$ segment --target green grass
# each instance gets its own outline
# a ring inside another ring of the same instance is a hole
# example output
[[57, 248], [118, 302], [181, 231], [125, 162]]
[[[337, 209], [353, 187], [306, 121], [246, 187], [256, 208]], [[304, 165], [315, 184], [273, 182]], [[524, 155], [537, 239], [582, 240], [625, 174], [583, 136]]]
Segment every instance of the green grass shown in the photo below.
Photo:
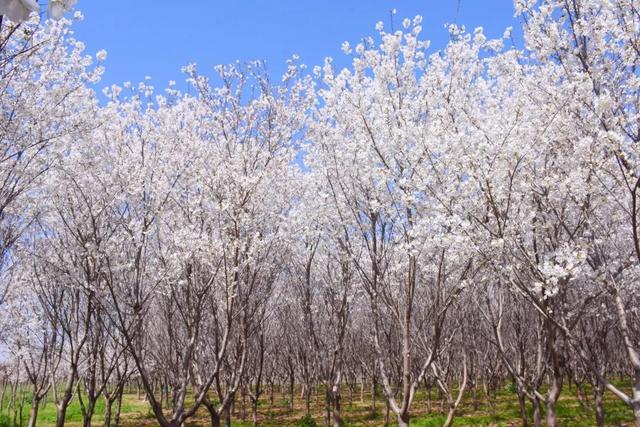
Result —
[[[123, 399], [122, 410], [123, 417], [127, 418], [132, 417], [140, 417], [148, 412], [149, 408], [148, 404], [143, 401], [139, 401], [133, 396], [127, 396], [127, 398]], [[51, 426], [55, 425], [57, 414], [56, 407], [50, 394], [48, 401], [44, 407], [40, 406], [38, 413], [38, 425], [47, 426]], [[80, 402], [74, 397], [68, 406], [65, 417], [65, 424], [72, 426], [82, 425], [83, 416]], [[14, 427], [11, 423], [13, 419], [13, 410], [7, 411], [10, 398], [10, 393], [8, 389], [5, 395], [2, 414], [0, 414], [0, 427]], [[92, 420], [92, 425], [103, 425], [105, 404], [104, 399], [100, 398], [96, 403]], [[23, 425], [27, 424], [31, 407], [31, 397], [29, 392], [24, 389], [25, 397], [23, 409]], [[19, 392], [16, 399], [19, 404], [21, 398]], [[115, 412], [115, 402], [113, 408]]]
[[[457, 411], [454, 421], [454, 426], [520, 426], [520, 418], [517, 397], [512, 388], [507, 385], [497, 391], [494, 401], [494, 411], [479, 390], [475, 410], [473, 397], [470, 391], [466, 393]], [[304, 401], [300, 399], [299, 390], [294, 399], [294, 407], [293, 411], [288, 408], [288, 395], [276, 393], [273, 407], [269, 406], [267, 393], [263, 395], [259, 405], [259, 425], [268, 427], [283, 426], [312, 427], [314, 421], [316, 425], [324, 425], [324, 404], [322, 398], [318, 401], [314, 395], [311, 400], [311, 417], [304, 417]], [[385, 420], [385, 405], [381, 395], [377, 398], [376, 411], [372, 413], [370, 394], [365, 392], [365, 402], [359, 402], [359, 393], [355, 393], [353, 402], [349, 403], [346, 389], [342, 398], [342, 417], [346, 426], [376, 426], [383, 425]], [[595, 416], [592, 406], [581, 404], [577, 398], [576, 390], [565, 386], [557, 407], [559, 425], [570, 427], [595, 425]], [[437, 392], [432, 393], [432, 412], [427, 411], [427, 393], [420, 389], [416, 394], [412, 408], [411, 424], [420, 427], [440, 427], [446, 418], [446, 413], [441, 413]], [[145, 426], [155, 426], [157, 423], [146, 401], [137, 399], [135, 394], [125, 394], [123, 401], [121, 423], [122, 427]], [[631, 426], [633, 419], [632, 412], [623, 403], [610, 393], [605, 393], [606, 426]], [[47, 405], [39, 410], [38, 425], [48, 427], [55, 425], [56, 409], [50, 396]], [[82, 425], [82, 412], [78, 400], [74, 397], [69, 406], [66, 416], [66, 425], [76, 427]], [[251, 408], [249, 399], [246, 400], [245, 419], [241, 421], [241, 402], [237, 402], [232, 421], [234, 427], [251, 427]], [[13, 413], [6, 410], [10, 398], [6, 392], [4, 400], [4, 410], [0, 416], [0, 427], [12, 427]], [[104, 421], [104, 399], [98, 400], [91, 425], [102, 426]], [[209, 426], [209, 418], [205, 409], [201, 408], [194, 419], [190, 420], [188, 426]], [[23, 425], [27, 424], [30, 408], [30, 397], [26, 388], [23, 412]], [[395, 425], [395, 417], [391, 412], [389, 418], [390, 425]], [[590, 402], [591, 397], [589, 388], [585, 387], [584, 392]], [[528, 405], [529, 420], [532, 416], [532, 407]]]

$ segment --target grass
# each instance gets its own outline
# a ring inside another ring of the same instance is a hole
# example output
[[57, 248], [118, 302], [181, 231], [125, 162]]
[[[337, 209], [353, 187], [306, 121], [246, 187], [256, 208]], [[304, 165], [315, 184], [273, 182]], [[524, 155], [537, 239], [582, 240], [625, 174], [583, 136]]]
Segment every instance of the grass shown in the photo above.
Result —
[[[454, 426], [520, 426], [519, 409], [516, 395], [510, 386], [498, 390], [494, 398], [493, 409], [479, 391], [476, 401], [470, 392], [466, 393], [456, 413]], [[288, 408], [288, 396], [276, 393], [273, 407], [269, 408], [268, 397], [265, 393], [259, 405], [259, 425], [268, 427], [283, 426], [311, 427], [324, 425], [324, 404], [321, 397], [311, 396], [311, 417], [305, 417], [304, 402], [296, 393], [293, 410]], [[344, 390], [342, 400], [342, 416], [346, 426], [379, 426], [385, 423], [385, 406], [381, 395], [377, 397], [376, 412], [372, 412], [370, 394], [366, 392], [364, 402], [360, 401], [359, 394], [349, 403], [348, 390]], [[585, 387], [584, 391], [589, 400], [587, 405], [580, 402], [575, 389], [565, 387], [558, 403], [558, 425], [571, 427], [595, 425], [595, 417], [589, 388]], [[428, 411], [427, 394], [423, 389], [416, 393], [412, 409], [411, 424], [420, 427], [440, 427], [444, 422], [447, 413], [441, 413], [437, 393], [433, 391], [432, 410]], [[147, 402], [137, 398], [135, 393], [126, 393], [123, 399], [121, 425], [125, 427], [158, 425]], [[606, 426], [631, 426], [633, 420], [632, 411], [608, 391], [605, 395]], [[248, 398], [243, 412], [241, 400], [237, 402], [232, 420], [233, 427], [251, 426], [251, 408]], [[82, 426], [82, 412], [78, 399], [74, 397], [67, 411], [65, 424], [73, 427]], [[48, 427], [55, 425], [56, 409], [50, 398], [47, 404], [39, 410], [38, 425]], [[0, 427], [13, 427], [13, 411], [7, 411], [10, 392], [6, 392], [0, 418]], [[104, 422], [104, 400], [98, 400], [91, 425], [102, 426]], [[190, 420], [188, 426], [209, 426], [209, 418], [205, 409], [201, 408], [194, 419]], [[27, 425], [30, 407], [30, 396], [25, 388], [22, 427]], [[395, 417], [390, 412], [389, 419], [391, 425], [395, 424]], [[532, 409], [529, 404], [528, 408], [530, 420]], [[21, 426], [18, 416], [16, 426]]]

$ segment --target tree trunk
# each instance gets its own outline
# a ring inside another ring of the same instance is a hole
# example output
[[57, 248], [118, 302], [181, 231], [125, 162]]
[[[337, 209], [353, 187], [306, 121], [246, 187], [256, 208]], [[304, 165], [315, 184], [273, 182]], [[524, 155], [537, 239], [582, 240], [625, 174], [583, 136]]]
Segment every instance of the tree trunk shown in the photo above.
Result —
[[0, 415], [3, 411], [4, 407], [4, 398], [6, 391], [7, 386], [6, 381], [3, 381], [2, 384], [2, 391], [0, 394]]
[[340, 397], [339, 392], [337, 393], [333, 393], [333, 426], [336, 427], [341, 427], [343, 423], [342, 422], [340, 411]]
[[31, 407], [30, 416], [28, 424], [28, 427], [35, 427], [36, 425], [37, 417], [39, 406], [40, 401], [34, 398], [32, 401]]
[[64, 390], [60, 400], [56, 401], [57, 413], [56, 423], [56, 427], [63, 427], [65, 423], [66, 412], [70, 401], [73, 396], [73, 391], [75, 383], [76, 377], [77, 369], [76, 365], [72, 365], [72, 371], [68, 379]]
[[93, 415], [95, 408], [95, 403], [93, 402], [89, 402], [86, 412], [86, 414], [83, 414], [83, 427], [91, 427], [91, 423]]
[[551, 376], [549, 389], [546, 400], [546, 415], [547, 427], [557, 427], [557, 418], [556, 405], [562, 389], [564, 372], [563, 365], [563, 356], [559, 351], [557, 347], [557, 334], [556, 328], [549, 320], [545, 320], [545, 324], [548, 340], [547, 345], [548, 351], [551, 357]]
[[241, 420], [244, 421], [246, 420], [246, 397], [247, 395], [246, 390], [246, 386], [241, 386], [240, 390], [241, 396], [241, 409], [240, 407]]
[[[616, 306], [616, 310], [620, 326], [620, 330], [627, 352], [629, 358], [634, 370], [633, 398], [631, 402], [628, 402], [632, 408], [634, 413], [634, 424], [636, 427], [640, 427], [640, 356], [634, 345], [634, 342], [631, 338], [631, 332], [628, 324], [625, 305], [618, 291], [614, 287], [614, 299]], [[635, 201], [635, 194], [634, 196], [634, 203]]]
[[542, 423], [541, 400], [537, 397], [533, 399], [534, 412], [533, 413], [533, 419], [534, 427], [541, 427]]
[[214, 411], [210, 411], [210, 415], [211, 427], [221, 427], [221, 422], [220, 415], [218, 414]]
[[326, 390], [325, 395], [325, 403], [324, 407], [325, 417], [325, 427], [330, 427], [331, 425], [331, 395], [329, 390]]
[[289, 406], [291, 411], [293, 411], [294, 407], [294, 396], [295, 380], [293, 375], [290, 375], [289, 380]]
[[309, 385], [305, 385], [304, 390], [305, 388], [304, 396], [305, 394], [305, 415], [310, 415], [310, 407], [311, 401], [310, 403], [311, 397], [311, 391]]
[[388, 426], [389, 424], [390, 409], [388, 400], [385, 400], [385, 426]]
[[547, 400], [547, 406], [546, 404], [547, 413], [546, 417], [547, 423], [547, 427], [557, 427], [557, 415], [556, 406], [557, 402], [562, 386], [562, 379], [557, 377], [554, 375], [550, 388]]
[[111, 427], [111, 420], [112, 408], [113, 400], [109, 398], [105, 397], [104, 399], [105, 403], [104, 414], [104, 426], [107, 427]]
[[[224, 410], [224, 415], [225, 427], [231, 427], [231, 416], [232, 408], [233, 407], [229, 406]], [[232, 400], [232, 404], [233, 406], [233, 402]]]
[[274, 402], [274, 386], [273, 382], [270, 382], [269, 385], [269, 412], [271, 413]]
[[15, 410], [16, 402], [17, 388], [18, 384], [18, 380], [16, 379], [12, 386], [11, 392], [11, 396], [10, 400], [8, 404], [8, 409], [10, 408]]
[[636, 427], [640, 427], [640, 365], [637, 354], [635, 354], [634, 362], [635, 380], [633, 387], [633, 399], [632, 406], [635, 418], [634, 422]]
[[57, 405], [57, 410], [56, 427], [64, 427], [65, 423], [66, 412], [67, 408], [67, 404], [63, 404], [58, 406]]
[[522, 427], [527, 427], [528, 425], [528, 420], [526, 408], [526, 397], [523, 391], [518, 387], [517, 391], [518, 397], [519, 408], [521, 421], [522, 423]]
[[[375, 415], [376, 409], [376, 399], [377, 379], [374, 372], [372, 378], [371, 387], [372, 403], [371, 410]], [[375, 370], [375, 366], [374, 364], [374, 368]]]
[[26, 394], [23, 389], [23, 391], [21, 393], [21, 399], [19, 413], [19, 426], [22, 427], [23, 425], [23, 412], [26, 395]]
[[479, 406], [478, 393], [478, 379], [476, 376], [473, 380], [472, 386], [473, 406], [473, 411], [477, 411]]
[[406, 411], [405, 413], [398, 415], [397, 419], [398, 421], [398, 427], [408, 427], [409, 425], [409, 415]]
[[603, 402], [604, 387], [599, 382], [593, 387], [593, 391], [595, 403], [595, 409], [596, 423], [597, 427], [604, 427], [605, 420], [605, 416]]
[[253, 398], [251, 399], [252, 405], [252, 425], [255, 427], [257, 426], [257, 412], [258, 400], [257, 398]]
[[115, 427], [119, 427], [120, 418], [122, 406], [123, 390], [120, 390], [118, 394], [116, 410], [115, 417]]

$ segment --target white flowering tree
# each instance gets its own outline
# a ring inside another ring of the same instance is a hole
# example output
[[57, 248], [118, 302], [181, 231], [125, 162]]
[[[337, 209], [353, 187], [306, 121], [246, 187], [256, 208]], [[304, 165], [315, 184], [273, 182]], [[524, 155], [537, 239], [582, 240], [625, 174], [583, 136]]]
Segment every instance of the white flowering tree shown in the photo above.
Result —
[[0, 282], [0, 303], [10, 281], [11, 269], [12, 247], [37, 214], [37, 192], [47, 171], [59, 161], [69, 143], [83, 131], [94, 126], [90, 119], [96, 108], [93, 92], [87, 85], [98, 82], [102, 71], [101, 67], [92, 67], [93, 59], [84, 54], [84, 45], [71, 37], [68, 22], [63, 21], [41, 28], [26, 24], [22, 27], [2, 30], [3, 59], [0, 63], [0, 103], [2, 110], [0, 141], [2, 145], [2, 156], [0, 160], [0, 175], [2, 182], [0, 189], [0, 260], [2, 264]]
[[[524, 168], [527, 186], [531, 195], [531, 206], [521, 210], [531, 216], [521, 224], [531, 223], [528, 244], [521, 232], [518, 237], [522, 261], [533, 267], [533, 278], [529, 280], [538, 296], [527, 293], [545, 319], [552, 359], [555, 394], [562, 386], [561, 371], [567, 363], [566, 356], [554, 345], [556, 332], [575, 350], [577, 339], [571, 331], [589, 303], [606, 294], [612, 302], [600, 306], [602, 317], [616, 316], [629, 361], [634, 371], [632, 383], [636, 384], [640, 376], [637, 338], [633, 334], [635, 319], [633, 301], [638, 292], [632, 278], [637, 270], [637, 226], [635, 162], [637, 158], [638, 64], [637, 40], [638, 26], [637, 5], [632, 2], [616, 1], [599, 2], [593, 1], [564, 2], [544, 1], [540, 2], [516, 2], [516, 12], [523, 15], [526, 23], [524, 27], [527, 55], [536, 62], [536, 66], [523, 68], [527, 74], [527, 92], [533, 103], [529, 109], [533, 115], [518, 131], [532, 125], [528, 139], [532, 144], [525, 148], [520, 141], [519, 150], [531, 149], [522, 159], [533, 164]], [[637, 425], [640, 393], [635, 385], [632, 395], [628, 395], [598, 373], [598, 364], [588, 363], [592, 372], [599, 376], [601, 383], [633, 409]], [[584, 362], [590, 359], [581, 351], [577, 351]], [[547, 407], [554, 397], [550, 394], [547, 399]]]
[[42, 306], [34, 296], [35, 292], [31, 276], [25, 271], [20, 278], [16, 278], [16, 286], [12, 287], [3, 308], [1, 323], [7, 325], [2, 335], [2, 343], [9, 349], [12, 360], [20, 366], [23, 373], [31, 390], [31, 407], [29, 416], [28, 427], [35, 427], [40, 406], [50, 389], [53, 375], [59, 362], [59, 338], [56, 328], [48, 322]]
[[[380, 376], [386, 398], [400, 425], [406, 425], [415, 391], [438, 355], [438, 348], [447, 311], [460, 293], [474, 270], [472, 253], [466, 252], [465, 219], [456, 208], [465, 198], [463, 171], [454, 169], [453, 161], [465, 147], [456, 144], [459, 131], [450, 120], [447, 109], [450, 89], [467, 69], [467, 40], [454, 41], [445, 54], [426, 55], [428, 43], [419, 39], [421, 17], [402, 22], [406, 32], [386, 33], [379, 24], [381, 46], [375, 48], [373, 39], [367, 39], [352, 51], [347, 43], [343, 47], [346, 53], [354, 55], [352, 67], [336, 73], [329, 59], [318, 73], [322, 77], [323, 87], [319, 92], [323, 104], [317, 113], [310, 134], [313, 143], [310, 148], [309, 163], [312, 170], [316, 169], [323, 190], [314, 197], [323, 197], [335, 212], [336, 224], [351, 241], [346, 245], [369, 299], [373, 341]], [[392, 336], [399, 342], [385, 344], [382, 336]], [[417, 357], [416, 348], [419, 344], [424, 346]], [[399, 376], [391, 379], [390, 372], [400, 372]], [[417, 300], [423, 309], [416, 311]]]
[[[310, 75], [292, 58], [281, 82], [271, 82], [263, 64], [220, 66], [211, 80], [187, 65], [188, 93], [180, 93], [172, 84], [161, 94], [148, 82], [108, 87], [100, 104], [91, 89], [103, 71], [73, 37], [67, 20], [38, 22], [38, 5], [31, 0], [0, 0], [0, 14], [5, 17], [0, 41], [0, 337], [12, 373], [5, 383], [15, 420], [23, 408], [18, 392], [26, 384], [32, 392], [30, 427], [50, 392], [62, 427], [70, 403], [77, 398], [85, 426], [91, 426], [99, 399], [105, 399], [105, 424], [117, 423], [125, 385], [135, 380], [143, 390], [159, 426], [179, 427], [208, 412], [211, 426], [230, 425], [235, 407], [250, 399], [254, 425], [259, 423], [265, 394], [271, 411], [279, 384], [291, 410], [299, 389], [307, 416], [313, 416], [314, 395], [327, 425], [344, 425], [344, 401], [370, 394], [374, 414], [381, 389], [387, 414], [404, 427], [410, 423], [420, 388], [430, 412], [438, 390], [443, 423], [449, 426], [470, 393], [476, 409], [481, 398], [495, 412], [497, 390], [512, 382], [523, 425], [559, 425], [558, 404], [569, 383], [586, 406], [585, 384], [591, 384], [597, 426], [606, 424], [605, 392], [611, 392], [629, 407], [640, 427], [640, 331], [637, 277], [640, 265], [638, 194], [640, 15], [633, 0], [516, 0], [516, 12], [523, 20], [524, 46], [514, 47], [509, 28], [500, 39], [487, 39], [481, 27], [472, 31], [450, 24], [448, 45], [433, 53], [421, 36], [421, 17], [402, 21], [400, 30], [388, 32], [378, 23], [376, 36], [342, 48], [352, 63], [338, 71], [329, 58]], [[49, 1], [49, 16], [60, 19], [74, 1]], [[630, 389], [610, 379], [625, 372]]]

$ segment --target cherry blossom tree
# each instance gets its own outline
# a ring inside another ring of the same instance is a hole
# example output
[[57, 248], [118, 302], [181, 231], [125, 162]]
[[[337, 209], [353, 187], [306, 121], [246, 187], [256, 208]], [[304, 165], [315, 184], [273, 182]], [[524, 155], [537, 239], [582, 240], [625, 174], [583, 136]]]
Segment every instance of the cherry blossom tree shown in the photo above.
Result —
[[[4, 153], [0, 161], [0, 339], [9, 359], [1, 393], [9, 392], [13, 419], [22, 419], [27, 387], [31, 394], [30, 427], [36, 424], [40, 404], [52, 393], [59, 427], [73, 398], [79, 402], [85, 427], [91, 425], [100, 398], [105, 400], [105, 425], [117, 424], [125, 387], [136, 381], [160, 426], [179, 427], [204, 413], [213, 427], [226, 423], [250, 402], [253, 425], [260, 423], [265, 399], [271, 415], [278, 388], [293, 412], [299, 398], [307, 417], [322, 412], [325, 425], [344, 426], [345, 408], [359, 390], [362, 403], [369, 392], [373, 416], [382, 390], [386, 421], [408, 426], [417, 405], [438, 406], [447, 427], [465, 404], [477, 409], [482, 398], [493, 412], [498, 388], [512, 385], [522, 425], [559, 425], [558, 403], [563, 394], [575, 392], [582, 405], [593, 405], [596, 425], [605, 425], [607, 392], [625, 402], [640, 427], [640, 334], [637, 276], [640, 263], [638, 192], [640, 14], [633, 0], [515, 0], [515, 12], [522, 20], [524, 44], [518, 47], [508, 28], [502, 37], [490, 40], [481, 29], [448, 24], [449, 43], [435, 52], [424, 39], [419, 15], [389, 32], [379, 22], [376, 35], [342, 47], [351, 64], [339, 71], [330, 58], [310, 73], [293, 56], [281, 81], [273, 82], [262, 62], [218, 66], [210, 78], [191, 65], [184, 67], [189, 91], [181, 92], [170, 86], [160, 93], [148, 82], [107, 87], [100, 103], [92, 88], [99, 80], [106, 51], [90, 59], [64, 19], [39, 23], [31, 0], [0, 0], [0, 14], [8, 18], [0, 36], [0, 140]], [[48, 14], [59, 19], [75, 2], [51, 0]], [[631, 390], [611, 380], [622, 374]], [[424, 389], [425, 402], [415, 398]]]
[[37, 208], [31, 209], [38, 204], [37, 190], [43, 186], [43, 179], [47, 171], [60, 160], [69, 144], [84, 131], [95, 125], [88, 119], [98, 107], [89, 84], [98, 82], [102, 71], [102, 67], [92, 67], [93, 59], [83, 53], [84, 45], [73, 39], [67, 22], [62, 21], [42, 28], [35, 28], [29, 25], [2, 30], [3, 59], [0, 63], [1, 72], [0, 85], [0, 104], [3, 110], [1, 139], [3, 156], [0, 160], [0, 174], [2, 181], [0, 192], [0, 260], [2, 264], [0, 282], [0, 305], [11, 279], [12, 247], [37, 215]]

